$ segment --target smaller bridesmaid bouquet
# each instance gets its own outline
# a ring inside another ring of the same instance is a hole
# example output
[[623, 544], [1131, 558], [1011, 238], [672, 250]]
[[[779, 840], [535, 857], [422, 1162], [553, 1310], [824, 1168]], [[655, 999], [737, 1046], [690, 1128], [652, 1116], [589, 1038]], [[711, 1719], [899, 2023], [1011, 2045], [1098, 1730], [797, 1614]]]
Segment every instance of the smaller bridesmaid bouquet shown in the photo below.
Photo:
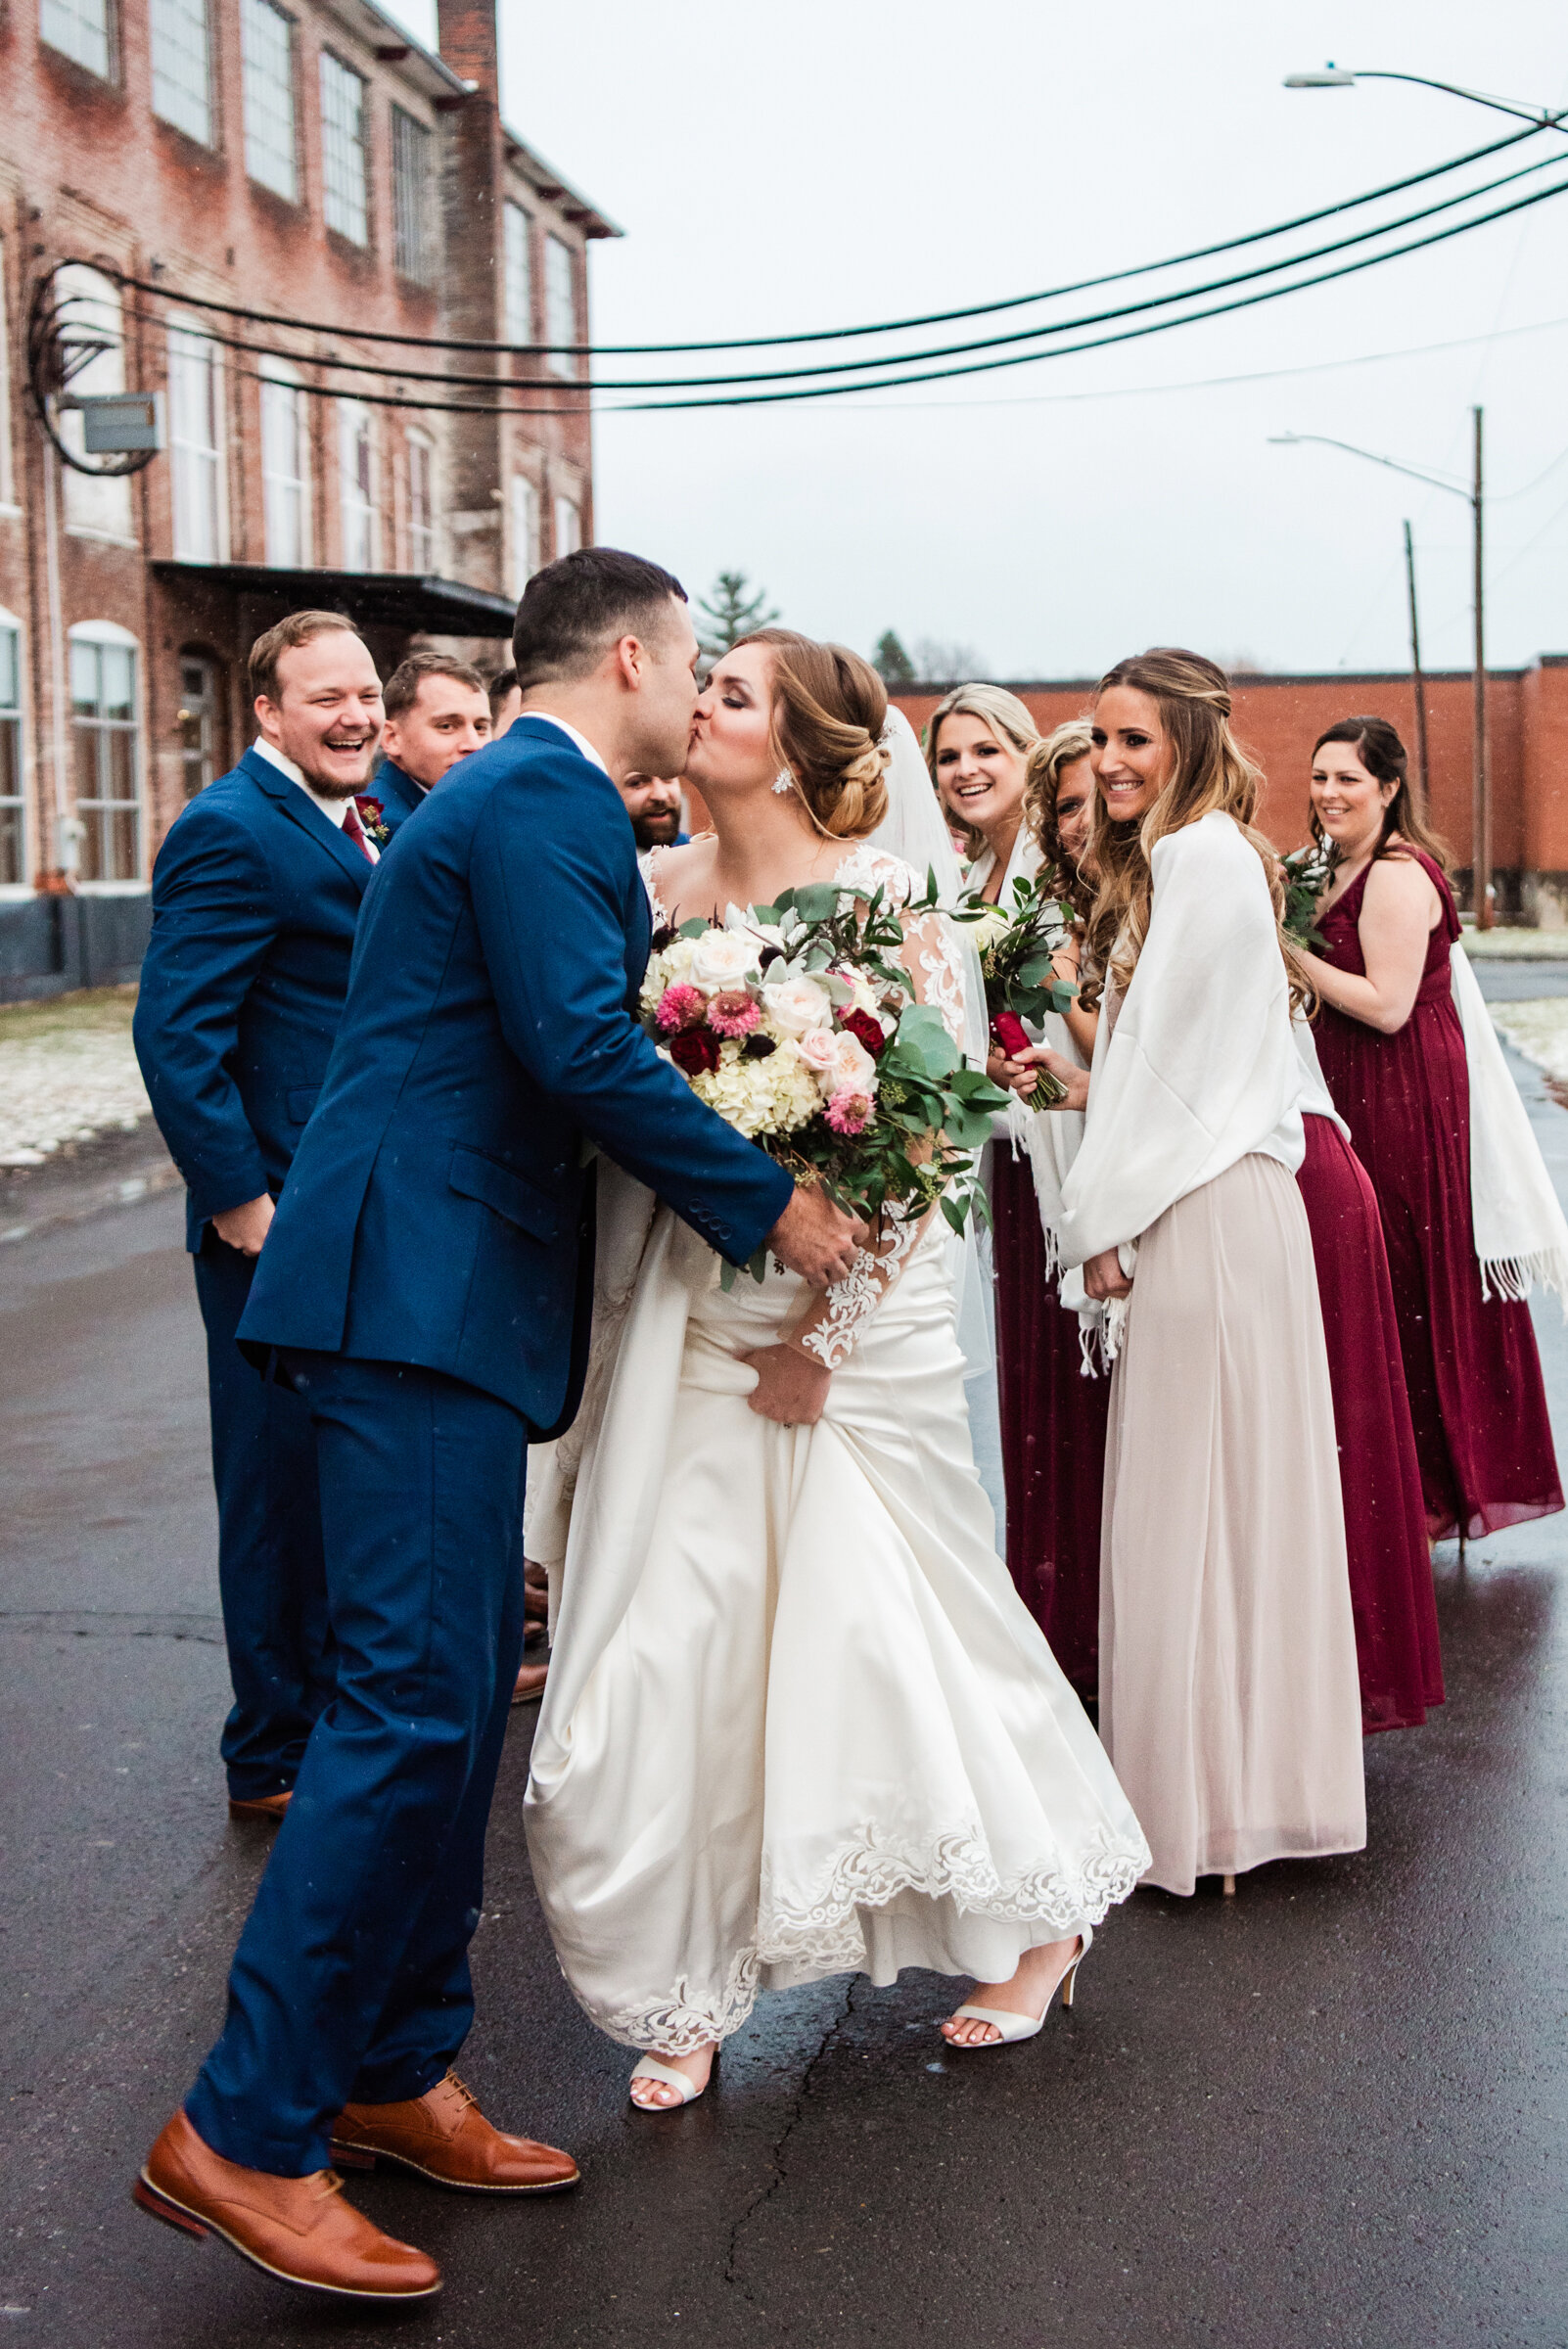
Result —
[[1332, 842], [1315, 842], [1281, 857], [1280, 862], [1285, 891], [1285, 904], [1281, 922], [1284, 932], [1302, 947], [1315, 951], [1326, 951], [1327, 944], [1316, 927], [1317, 904], [1332, 876], [1336, 856]]
[[[1046, 896], [1038, 884], [1020, 876], [1014, 880], [1011, 902], [987, 903], [977, 893], [964, 896], [953, 910], [956, 918], [970, 926], [982, 965], [992, 1037], [998, 1048], [1011, 1059], [1031, 1047], [1024, 1021], [1039, 1021], [1047, 1011], [1064, 1012], [1078, 994], [1076, 987], [1055, 977], [1052, 958], [1069, 934], [1071, 915], [1066, 907]], [[1065, 1084], [1042, 1070], [1026, 1105], [1039, 1112], [1053, 1108], [1068, 1096]]]

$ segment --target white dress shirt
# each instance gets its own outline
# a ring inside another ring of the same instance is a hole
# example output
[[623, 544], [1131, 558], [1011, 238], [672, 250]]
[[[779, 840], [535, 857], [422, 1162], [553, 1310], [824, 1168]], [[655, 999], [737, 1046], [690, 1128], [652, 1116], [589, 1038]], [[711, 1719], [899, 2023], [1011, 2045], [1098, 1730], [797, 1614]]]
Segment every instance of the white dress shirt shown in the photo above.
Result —
[[[254, 746], [254, 751], [283, 773], [304, 793], [335, 827], [344, 829], [348, 800], [343, 797], [327, 797], [317, 792], [309, 783], [299, 765], [268, 744], [264, 738], [258, 737]], [[375, 842], [366, 834], [365, 844], [373, 862], [379, 860], [379, 851]]]
[[544, 720], [562, 730], [581, 754], [604, 772], [609, 773], [605, 760], [591, 742], [568, 721], [556, 714], [539, 710], [524, 709], [519, 715]]

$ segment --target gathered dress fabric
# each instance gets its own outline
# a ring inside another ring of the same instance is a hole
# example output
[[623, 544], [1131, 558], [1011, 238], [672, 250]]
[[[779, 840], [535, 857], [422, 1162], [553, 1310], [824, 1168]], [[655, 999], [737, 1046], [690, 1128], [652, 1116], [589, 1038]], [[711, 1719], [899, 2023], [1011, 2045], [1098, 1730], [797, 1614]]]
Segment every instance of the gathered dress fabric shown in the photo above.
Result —
[[1333, 1118], [1313, 1114], [1305, 1118], [1306, 1155], [1297, 1177], [1310, 1226], [1330, 1370], [1364, 1732], [1417, 1726], [1444, 1696], [1433, 1575], [1425, 1532], [1425, 1507], [1380, 1216], [1371, 1182]]
[[[1316, 1046], [1328, 1086], [1378, 1199], [1430, 1535], [1475, 1537], [1562, 1509], [1563, 1498], [1529, 1305], [1503, 1296], [1484, 1297], [1472, 1217], [1469, 1080], [1463, 1032], [1453, 998], [1450, 954], [1460, 928], [1447, 879], [1432, 858], [1412, 851], [1440, 894], [1442, 916], [1431, 935], [1416, 1003], [1407, 1024], [1391, 1036], [1325, 1004], [1316, 1023]], [[1369, 866], [1319, 920], [1325, 959], [1341, 970], [1365, 975], [1358, 927]]]
[[1327, 1356], [1307, 1215], [1294, 1176], [1304, 1154], [1302, 1081], [1273, 912], [1260, 858], [1232, 819], [1217, 811], [1156, 844], [1148, 933], [1125, 996], [1108, 998], [1096, 1048], [1084, 1145], [1063, 1186], [1060, 1251], [1070, 1266], [1135, 1242], [1135, 1274], [1112, 1379], [1101, 1552], [1100, 1733], [1153, 1849], [1147, 1882], [1186, 1895], [1204, 1874], [1240, 1872], [1271, 1860], [1359, 1850], [1366, 1841], [1360, 1693]]
[[993, 1519], [972, 1460], [948, 1255], [939, 1218], [912, 1243], [871, 1311], [858, 1274], [829, 1293], [824, 1329], [848, 1333], [819, 1421], [786, 1428], [749, 1409], [757, 1375], [740, 1358], [794, 1327], [809, 1301], [797, 1277], [778, 1270], [723, 1288], [718, 1260], [666, 1210], [610, 1168], [601, 1171], [602, 1304], [582, 1420], [539, 1477], [528, 1551], [549, 1565], [557, 1597], [555, 1638], [525, 1808], [535, 1883], [567, 1980], [591, 2018], [622, 2044], [669, 2056], [735, 2032], [760, 1992], [855, 1969], [888, 1984], [904, 1965], [1005, 1981], [1027, 1949], [1098, 1922], [1147, 1866], [1148, 1847], [1092, 1728], [995, 1552]]

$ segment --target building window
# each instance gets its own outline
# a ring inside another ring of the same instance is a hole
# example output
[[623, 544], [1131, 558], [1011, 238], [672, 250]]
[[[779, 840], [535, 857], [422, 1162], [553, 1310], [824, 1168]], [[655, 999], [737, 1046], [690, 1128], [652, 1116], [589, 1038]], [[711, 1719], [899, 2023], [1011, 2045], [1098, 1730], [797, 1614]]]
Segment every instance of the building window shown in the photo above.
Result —
[[367, 164], [365, 138], [365, 83], [362, 77], [325, 51], [320, 58], [321, 114], [323, 160], [323, 210], [327, 225], [356, 245], [368, 244]]
[[85, 825], [79, 870], [84, 882], [138, 880], [141, 870], [136, 653], [134, 642], [121, 630], [91, 624], [70, 630], [70, 685], [77, 814]]
[[[56, 272], [55, 287], [64, 345], [102, 344], [70, 376], [70, 391], [83, 394], [115, 393], [125, 390], [120, 292], [113, 282], [85, 264], [71, 262]], [[66, 522], [70, 531], [133, 544], [131, 478], [83, 473], [72, 466], [64, 469]], [[79, 412], [68, 410], [61, 415], [59, 429], [69, 450], [83, 452], [83, 421]]]
[[410, 430], [407, 436], [407, 569], [421, 575], [432, 575], [438, 570], [435, 522], [434, 466], [434, 443], [423, 434]]
[[168, 336], [168, 392], [174, 558], [206, 564], [223, 559], [223, 511], [221, 383], [218, 346], [197, 331], [171, 325]]
[[260, 409], [263, 504], [266, 562], [276, 568], [299, 569], [309, 562], [309, 529], [308, 432], [306, 396], [287, 363], [270, 358], [261, 360]]
[[580, 511], [576, 502], [568, 497], [558, 495], [554, 501], [554, 515], [555, 556], [557, 560], [579, 549], [582, 543]]
[[430, 205], [432, 181], [429, 129], [395, 104], [392, 109], [394, 262], [397, 272], [416, 284], [428, 283], [432, 274], [432, 241], [430, 233]]
[[151, 0], [152, 105], [155, 114], [204, 146], [211, 145], [211, 105], [208, 0]]
[[114, 43], [111, 11], [112, 0], [41, 0], [39, 29], [44, 42], [103, 78], [111, 78]]
[[513, 596], [521, 598], [528, 581], [538, 569], [540, 560], [539, 531], [540, 507], [538, 493], [532, 482], [523, 475], [514, 475], [511, 484], [511, 521], [512, 527], [511, 565]]
[[21, 698], [21, 627], [10, 615], [0, 610], [0, 885], [15, 886], [24, 882], [26, 865]]
[[219, 690], [216, 664], [198, 654], [182, 654], [179, 666], [180, 687], [179, 724], [181, 740], [182, 782], [186, 799], [192, 799], [216, 778], [218, 767]]
[[[547, 321], [546, 342], [553, 345], [572, 345], [578, 341], [574, 251], [552, 234], [546, 238], [546, 303]], [[548, 360], [550, 371], [562, 377], [575, 377], [580, 372], [577, 357], [569, 349], [555, 349]]]
[[298, 199], [298, 168], [292, 20], [268, 0], [242, 0], [242, 47], [246, 170], [251, 178], [293, 203]]
[[339, 401], [342, 565], [346, 570], [367, 572], [377, 568], [379, 528], [379, 515], [374, 492], [374, 453], [371, 412], [356, 400]]
[[504, 243], [503, 307], [505, 339], [514, 344], [530, 345], [533, 340], [531, 244], [532, 222], [526, 208], [508, 200], [503, 204]]

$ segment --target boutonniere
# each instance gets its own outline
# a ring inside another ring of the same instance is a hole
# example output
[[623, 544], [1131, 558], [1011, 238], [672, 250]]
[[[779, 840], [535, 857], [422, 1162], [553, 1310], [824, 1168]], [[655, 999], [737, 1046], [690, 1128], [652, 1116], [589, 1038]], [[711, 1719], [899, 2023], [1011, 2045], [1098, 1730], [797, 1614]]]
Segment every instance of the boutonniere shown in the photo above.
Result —
[[355, 804], [366, 836], [379, 851], [386, 848], [392, 836], [391, 828], [386, 820], [383, 803], [375, 797], [356, 795]]

